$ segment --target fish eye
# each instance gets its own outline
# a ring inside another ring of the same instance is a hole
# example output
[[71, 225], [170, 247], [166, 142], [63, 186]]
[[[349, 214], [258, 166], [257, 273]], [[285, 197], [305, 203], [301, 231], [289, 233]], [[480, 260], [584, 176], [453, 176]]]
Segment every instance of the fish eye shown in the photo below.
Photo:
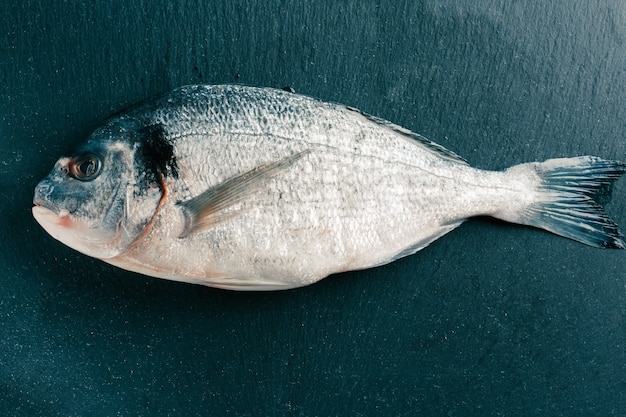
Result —
[[72, 160], [69, 164], [69, 172], [70, 176], [81, 181], [90, 181], [96, 178], [101, 173], [102, 163], [99, 157], [91, 153], [86, 153], [72, 159]]

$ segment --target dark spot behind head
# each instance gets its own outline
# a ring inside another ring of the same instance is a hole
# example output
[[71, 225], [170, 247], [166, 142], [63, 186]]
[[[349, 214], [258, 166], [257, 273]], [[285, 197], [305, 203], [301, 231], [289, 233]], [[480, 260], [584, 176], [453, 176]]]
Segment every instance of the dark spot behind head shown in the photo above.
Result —
[[166, 177], [178, 178], [178, 168], [172, 142], [168, 138], [161, 124], [147, 126], [140, 131], [140, 147], [139, 151], [144, 163], [150, 174], [154, 176], [155, 181], [159, 173]]

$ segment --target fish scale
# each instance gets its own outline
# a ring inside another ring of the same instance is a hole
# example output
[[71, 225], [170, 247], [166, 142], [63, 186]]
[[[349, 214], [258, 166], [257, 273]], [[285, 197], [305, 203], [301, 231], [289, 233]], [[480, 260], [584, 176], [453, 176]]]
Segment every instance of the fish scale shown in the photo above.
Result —
[[[522, 164], [500, 172], [473, 169], [461, 157], [411, 131], [352, 108], [280, 90], [231, 85], [217, 86], [186, 86], [142, 103], [113, 117], [93, 133], [73, 157], [60, 159], [50, 176], [42, 181], [35, 191], [33, 215], [52, 236], [75, 249], [122, 268], [157, 277], [238, 290], [269, 290], [293, 288], [310, 284], [334, 273], [381, 265], [414, 253], [476, 215], [489, 215], [507, 221], [539, 227], [593, 246], [624, 248], [624, 243], [617, 227], [592, 200], [593, 194], [624, 174], [624, 164], [588, 156]], [[104, 217], [100, 214], [109, 207], [124, 207]], [[76, 196], [84, 197], [82, 205], [76, 204]]]

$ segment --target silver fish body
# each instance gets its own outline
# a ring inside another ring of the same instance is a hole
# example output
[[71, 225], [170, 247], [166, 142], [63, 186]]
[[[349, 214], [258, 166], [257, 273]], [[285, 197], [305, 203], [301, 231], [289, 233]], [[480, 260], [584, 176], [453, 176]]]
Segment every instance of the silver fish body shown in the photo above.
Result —
[[593, 201], [592, 194], [624, 173], [624, 164], [592, 157], [581, 157], [518, 165], [500, 173], [475, 169], [455, 154], [418, 135], [393, 124], [342, 105], [328, 103], [281, 90], [230, 85], [218, 86], [185, 86], [116, 115], [95, 131], [74, 156], [60, 159], [50, 175], [36, 187], [33, 211], [35, 218], [53, 237], [81, 252], [119, 267], [157, 277], [238, 290], [276, 290], [308, 285], [334, 273], [381, 265], [418, 251], [473, 216], [488, 215], [508, 221], [540, 227], [594, 246], [625, 247], [617, 228]]

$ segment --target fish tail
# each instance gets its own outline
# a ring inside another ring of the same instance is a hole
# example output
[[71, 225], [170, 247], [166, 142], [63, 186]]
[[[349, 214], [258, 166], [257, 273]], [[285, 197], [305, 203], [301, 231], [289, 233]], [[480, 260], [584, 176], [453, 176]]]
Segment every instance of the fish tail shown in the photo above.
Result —
[[626, 164], [590, 156], [571, 158], [553, 159], [540, 163], [527, 163], [512, 167], [506, 172], [517, 175], [529, 174], [535, 179], [533, 192], [525, 193], [528, 204], [521, 204], [515, 214], [510, 211], [493, 216], [508, 221], [541, 228], [562, 236], [596, 247], [625, 249], [626, 245], [617, 225], [605, 214], [600, 201], [606, 202], [610, 197], [613, 182], [626, 172]]

